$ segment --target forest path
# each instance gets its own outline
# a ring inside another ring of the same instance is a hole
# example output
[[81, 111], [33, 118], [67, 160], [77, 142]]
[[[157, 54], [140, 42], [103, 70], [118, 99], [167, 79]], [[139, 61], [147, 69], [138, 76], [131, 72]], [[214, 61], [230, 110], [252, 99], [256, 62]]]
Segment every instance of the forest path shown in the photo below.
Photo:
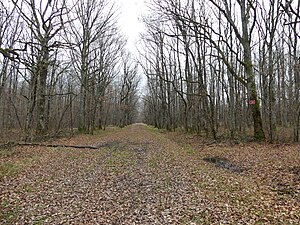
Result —
[[297, 189], [293, 189], [295, 195], [288, 195], [278, 196], [274, 191], [270, 191], [263, 181], [255, 178], [250, 172], [233, 172], [229, 170], [217, 168], [208, 161], [202, 158], [206, 156], [212, 156], [208, 152], [218, 151], [218, 146], [208, 147], [204, 145], [198, 149], [183, 141], [174, 141], [172, 134], [160, 132], [143, 124], [135, 124], [122, 129], [112, 128], [105, 132], [93, 135], [82, 135], [67, 139], [60, 140], [60, 144], [84, 144], [104, 146], [97, 149], [51, 148], [37, 146], [33, 147], [25, 146], [16, 148], [14, 154], [1, 158], [2, 165], [12, 165], [17, 172], [8, 176], [1, 177], [0, 184], [0, 224], [7, 224], [222, 224], [251, 224], [255, 223], [286, 224], [299, 222], [300, 203]]

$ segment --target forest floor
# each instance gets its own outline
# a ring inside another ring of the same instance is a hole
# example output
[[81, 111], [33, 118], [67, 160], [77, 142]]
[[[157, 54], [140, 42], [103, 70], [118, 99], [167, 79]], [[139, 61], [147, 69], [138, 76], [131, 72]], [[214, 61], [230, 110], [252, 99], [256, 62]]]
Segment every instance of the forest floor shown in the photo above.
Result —
[[99, 146], [99, 149], [79, 149], [62, 147], [20, 146], [0, 150], [0, 224], [191, 224], [300, 224], [300, 145], [277, 145], [249, 143], [245, 144], [207, 143], [193, 135], [164, 132], [139, 123], [122, 129], [110, 128], [93, 135], [80, 135], [70, 138], [55, 140], [51, 143], [67, 145], [88, 145]]

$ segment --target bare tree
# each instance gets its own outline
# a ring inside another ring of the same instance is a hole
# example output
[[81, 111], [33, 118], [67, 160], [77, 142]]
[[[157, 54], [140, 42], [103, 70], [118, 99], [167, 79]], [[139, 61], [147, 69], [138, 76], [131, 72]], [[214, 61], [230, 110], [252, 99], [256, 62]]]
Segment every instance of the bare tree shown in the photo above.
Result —
[[21, 127], [21, 122], [19, 116], [15, 99], [13, 96], [17, 89], [17, 79], [14, 72], [14, 67], [16, 68], [19, 66], [17, 62], [13, 61], [18, 59], [18, 54], [13, 48], [18, 48], [17, 41], [20, 35], [22, 26], [21, 28], [20, 18], [15, 7], [11, 7], [7, 2], [0, 1], [1, 8], [0, 13], [0, 53], [2, 54], [0, 57], [0, 63], [1, 67], [0, 72], [0, 116], [2, 119], [0, 122], [1, 130], [0, 135], [1, 135], [7, 132], [6, 128], [10, 128], [10, 129], [15, 127], [15, 121], [17, 121], [17, 125]]
[[138, 75], [138, 64], [133, 64], [133, 62], [129, 55], [128, 54], [124, 56], [123, 61], [123, 72], [120, 77], [120, 84], [118, 108], [119, 110], [119, 119], [118, 126], [123, 127], [128, 125], [134, 122], [136, 114], [136, 110], [138, 101], [138, 95], [137, 97], [138, 91], [139, 78]]
[[[103, 107], [103, 103], [100, 99], [104, 99], [107, 87], [118, 73], [114, 69], [120, 57], [121, 51], [125, 43], [123, 39], [119, 34], [116, 24], [116, 13], [115, 6], [104, 0], [80, 0], [75, 5], [74, 10], [70, 15], [70, 19], [72, 23], [66, 30], [66, 40], [73, 46], [71, 50], [71, 59], [75, 66], [74, 71], [80, 83], [79, 129], [85, 132], [92, 133], [96, 125], [96, 118], [97, 112], [101, 113]], [[102, 121], [99, 117], [99, 127]], [[97, 109], [99, 105], [100, 110]]]
[[60, 47], [60, 43], [58, 41], [58, 36], [64, 25], [64, 17], [67, 13], [65, 1], [41, 1], [37, 2], [34, 0], [29, 1], [25, 0], [19, 1], [13, 1], [13, 2], [27, 27], [29, 28], [27, 39], [23, 44], [30, 49], [30, 57], [22, 59], [22, 63], [24, 63], [30, 74], [29, 85], [30, 92], [28, 99], [28, 109], [25, 130], [28, 136], [33, 125], [33, 116], [35, 108], [38, 116], [36, 130], [37, 134], [43, 135], [47, 132], [46, 101], [46, 94], [47, 80], [49, 72], [49, 68], [53, 62], [51, 52]]

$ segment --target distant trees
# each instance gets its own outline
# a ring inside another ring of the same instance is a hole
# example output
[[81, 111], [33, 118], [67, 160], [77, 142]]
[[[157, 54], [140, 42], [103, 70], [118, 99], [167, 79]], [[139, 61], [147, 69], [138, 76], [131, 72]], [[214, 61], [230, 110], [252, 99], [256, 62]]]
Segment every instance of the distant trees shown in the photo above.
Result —
[[117, 90], [118, 94], [118, 107], [117, 105], [118, 113], [118, 121], [116, 125], [123, 127], [133, 123], [137, 115], [138, 103], [139, 98], [138, 97], [138, 87], [140, 79], [138, 75], [138, 64], [132, 64], [132, 60], [130, 59], [130, 55], [126, 55], [123, 57], [122, 64], [123, 70], [122, 70]]
[[[254, 0], [236, 0], [200, 1], [196, 0], [174, 1], [165, 0], [161, 1], [152, 0], [152, 15], [145, 19], [148, 29], [144, 36], [144, 58], [142, 62], [145, 73], [148, 77], [148, 92], [145, 98], [146, 117], [148, 123], [167, 129], [182, 126], [187, 131], [204, 132], [215, 139], [218, 133], [228, 133], [231, 138], [245, 134], [248, 129], [253, 129], [254, 140], [264, 140], [266, 135], [270, 141], [277, 140], [280, 131], [294, 128], [293, 140], [299, 140], [299, 86], [297, 65], [299, 65], [299, 3], [281, 0], [272, 0], [269, 5], [262, 1]], [[159, 108], [159, 112], [153, 112], [153, 107]]]
[[[24, 131], [24, 139], [29, 140], [36, 136], [42, 136], [52, 133], [56, 133], [63, 129], [68, 129], [73, 132], [74, 127], [83, 132], [91, 133], [97, 128], [105, 128], [108, 124], [118, 124], [122, 122], [123, 126], [133, 122], [137, 96], [137, 69], [127, 66], [125, 71], [124, 59], [127, 54], [125, 48], [126, 41], [119, 29], [117, 23], [117, 7], [111, 2], [104, 0], [81, 0], [77, 1], [53, 0], [14, 0], [8, 1], [0, 0], [1, 9], [0, 26], [0, 90], [1, 128], [0, 137], [15, 129]], [[120, 109], [112, 105], [126, 105], [126, 112], [120, 113]], [[132, 58], [127, 58], [127, 65], [131, 64]], [[120, 79], [124, 87], [120, 89]], [[113, 93], [117, 93], [116, 98], [112, 98]]]
[[294, 137], [294, 141], [299, 141], [300, 139], [300, 86], [300, 54], [299, 50], [300, 42], [299, 44], [300, 38], [299, 32], [300, 28], [300, 2], [286, 1], [284, 3], [280, 2], [280, 6], [285, 12], [284, 18], [285, 24], [284, 22], [285, 28], [283, 31], [287, 39], [286, 44], [281, 47], [287, 48], [288, 52], [287, 56], [288, 60], [287, 63], [288, 69], [287, 73], [289, 74], [288, 79], [288, 83], [290, 84], [288, 97], [290, 98], [289, 104], [288, 106], [291, 110], [289, 114], [289, 121], [293, 125]]
[[[80, 83], [80, 88], [79, 122], [78, 126], [80, 130], [91, 133], [97, 126], [103, 127], [101, 119], [104, 115], [99, 115], [103, 112], [99, 111], [103, 103], [104, 97], [106, 93], [106, 89], [116, 76], [118, 71], [114, 70], [121, 56], [120, 54], [124, 46], [125, 42], [119, 34], [116, 25], [116, 14], [114, 6], [109, 4], [103, 0], [79, 0], [74, 7], [76, 9], [69, 14], [71, 23], [66, 32], [67, 41], [72, 47], [70, 54], [74, 67], [73, 71]], [[98, 121], [95, 120], [97, 116]]]

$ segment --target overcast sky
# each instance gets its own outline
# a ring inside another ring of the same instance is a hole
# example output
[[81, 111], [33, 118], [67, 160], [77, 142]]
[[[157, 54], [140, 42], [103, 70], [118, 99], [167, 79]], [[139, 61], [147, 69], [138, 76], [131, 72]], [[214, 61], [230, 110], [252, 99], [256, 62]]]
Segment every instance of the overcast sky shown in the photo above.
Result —
[[128, 40], [128, 49], [134, 53], [136, 52], [135, 43], [138, 41], [139, 37], [139, 33], [143, 31], [143, 26], [142, 22], [140, 18], [141, 18], [142, 13], [146, 11], [146, 7], [144, 1], [145, 0], [117, 0], [117, 1], [120, 6], [121, 14], [119, 23], [122, 29], [123, 33], [127, 36]]

